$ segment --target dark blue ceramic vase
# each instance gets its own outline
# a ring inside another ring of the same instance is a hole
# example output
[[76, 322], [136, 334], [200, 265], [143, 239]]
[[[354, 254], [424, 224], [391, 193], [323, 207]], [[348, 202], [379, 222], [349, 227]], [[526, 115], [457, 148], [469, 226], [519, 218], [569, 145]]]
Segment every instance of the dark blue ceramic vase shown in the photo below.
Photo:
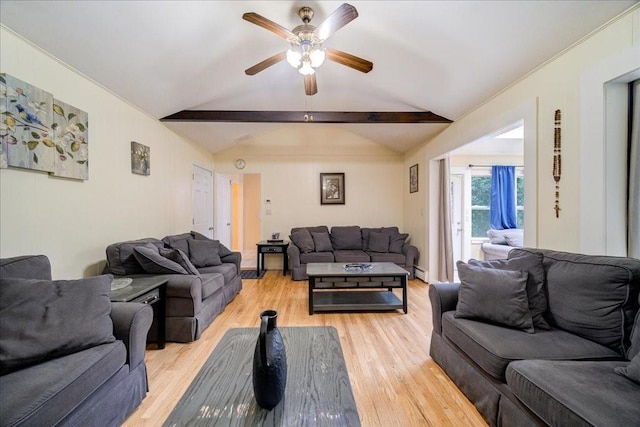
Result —
[[254, 353], [253, 366], [253, 387], [256, 400], [259, 406], [269, 410], [273, 408], [282, 400], [285, 390], [287, 375], [287, 366], [286, 353], [283, 339], [276, 323], [277, 317], [277, 312], [273, 310], [267, 310], [260, 313], [261, 323], [260, 330]]

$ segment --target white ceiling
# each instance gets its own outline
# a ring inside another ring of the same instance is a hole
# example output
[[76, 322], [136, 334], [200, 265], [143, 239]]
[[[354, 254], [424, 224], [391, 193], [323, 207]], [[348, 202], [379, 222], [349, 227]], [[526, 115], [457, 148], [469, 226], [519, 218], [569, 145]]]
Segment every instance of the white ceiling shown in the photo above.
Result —
[[[185, 109], [330, 111], [431, 111], [454, 121], [636, 3], [632, 1], [352, 1], [360, 16], [330, 37], [324, 44], [374, 62], [374, 68], [368, 75], [329, 61], [317, 71], [318, 95], [305, 97], [302, 76], [283, 61], [253, 76], [246, 76], [243, 70], [287, 48], [287, 42], [268, 31], [241, 19], [244, 12], [255, 12], [287, 28], [302, 24], [296, 12], [303, 6], [312, 6], [316, 15], [311, 23], [317, 26], [343, 2], [329, 1], [23, 1], [1, 0], [0, 23], [158, 119]], [[165, 123], [168, 127], [204, 146], [215, 153], [275, 128], [294, 125], [263, 123]], [[309, 126], [338, 126], [401, 153], [441, 132], [447, 124], [316, 124]]]

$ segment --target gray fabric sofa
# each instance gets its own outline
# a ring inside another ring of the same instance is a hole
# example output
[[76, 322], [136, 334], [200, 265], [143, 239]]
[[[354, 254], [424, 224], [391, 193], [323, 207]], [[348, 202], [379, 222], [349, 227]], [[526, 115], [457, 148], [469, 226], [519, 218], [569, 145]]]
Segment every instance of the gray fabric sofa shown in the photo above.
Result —
[[292, 228], [290, 236], [290, 244], [287, 249], [293, 280], [307, 280], [306, 263], [321, 263], [392, 262], [406, 269], [409, 273], [409, 280], [414, 278], [414, 264], [418, 261], [419, 253], [417, 248], [407, 242], [408, 234], [399, 232], [398, 227], [362, 228], [358, 226], [332, 226], [330, 233], [327, 226], [317, 226], [313, 227], [300, 227]]
[[[243, 288], [240, 275], [241, 261], [241, 253], [231, 251], [223, 245], [196, 232], [167, 236], [162, 239], [148, 238], [110, 244], [106, 249], [107, 266], [104, 271], [118, 277], [137, 277], [162, 274], [167, 276], [168, 280], [166, 291], [166, 321], [165, 340], [175, 342], [191, 342], [199, 339], [202, 333]], [[158, 335], [155, 320], [149, 335], [152, 339]]]
[[55, 425], [102, 426], [119, 426], [146, 396], [148, 385], [144, 357], [147, 334], [154, 316], [151, 307], [138, 303], [110, 303], [109, 298], [112, 275], [107, 275], [77, 280], [52, 280], [49, 259], [42, 255], [0, 259], [0, 426], [51, 426]]
[[[640, 287], [640, 260], [620, 257], [594, 256], [540, 249], [521, 248], [510, 251], [508, 260], [459, 262], [461, 283], [431, 284], [429, 294], [433, 315], [433, 331], [429, 353], [473, 404], [491, 426], [640, 426], [640, 316], [638, 312]], [[517, 325], [508, 315], [514, 304], [525, 308], [526, 324]], [[510, 292], [512, 298], [505, 300], [502, 296]], [[481, 308], [476, 302], [485, 298], [485, 302]]]

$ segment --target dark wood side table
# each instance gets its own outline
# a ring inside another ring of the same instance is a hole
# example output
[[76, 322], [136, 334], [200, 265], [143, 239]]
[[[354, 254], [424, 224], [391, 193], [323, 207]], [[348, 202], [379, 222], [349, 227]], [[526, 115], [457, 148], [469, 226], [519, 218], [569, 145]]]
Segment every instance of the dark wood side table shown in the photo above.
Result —
[[158, 349], [163, 349], [165, 345], [166, 313], [166, 285], [169, 279], [165, 276], [160, 275], [158, 276], [138, 277], [134, 278], [131, 284], [123, 288], [111, 291], [110, 300], [113, 302], [138, 302], [152, 305], [156, 311], [158, 330], [157, 343]]
[[277, 254], [282, 255], [283, 261], [283, 276], [286, 276], [288, 269], [288, 263], [287, 248], [289, 244], [288, 240], [278, 241], [271, 241], [265, 240], [257, 243], [257, 266], [256, 273], [259, 278], [264, 266], [264, 254]]

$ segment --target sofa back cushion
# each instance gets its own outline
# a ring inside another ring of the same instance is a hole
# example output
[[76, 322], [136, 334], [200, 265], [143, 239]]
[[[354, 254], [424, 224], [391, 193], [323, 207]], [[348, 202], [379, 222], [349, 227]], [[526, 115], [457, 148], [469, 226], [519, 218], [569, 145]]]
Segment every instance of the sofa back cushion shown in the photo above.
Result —
[[146, 238], [137, 240], [115, 243], [108, 246], [106, 250], [107, 266], [107, 271], [115, 275], [120, 275], [141, 274], [146, 272], [136, 259], [134, 255], [134, 248], [138, 246], [143, 246], [150, 243], [159, 248], [164, 247], [164, 243], [158, 239], [152, 238]]
[[547, 300], [548, 307], [547, 318], [552, 325], [608, 347], [625, 356], [631, 344], [631, 334], [638, 308], [638, 295], [640, 291], [640, 260], [620, 257], [586, 255], [539, 249], [527, 249], [513, 249], [509, 254], [509, 259], [528, 253], [541, 253], [546, 274]]
[[362, 238], [360, 226], [335, 226], [331, 228], [331, 240], [334, 251], [341, 250], [362, 250]]
[[373, 231], [369, 233], [369, 251], [373, 252], [384, 253], [389, 252], [389, 234], [383, 232]]
[[25, 256], [22, 256], [0, 259], [0, 278], [13, 278], [40, 279], [51, 280], [51, 267], [49, 259], [44, 255], [29, 255]]
[[73, 353], [90, 347], [115, 341], [113, 334], [113, 324], [110, 316], [111, 308], [110, 297], [112, 274], [77, 280], [59, 280], [55, 281], [35, 279], [5, 278], [0, 279], [0, 367], [0, 376], [56, 357]]

